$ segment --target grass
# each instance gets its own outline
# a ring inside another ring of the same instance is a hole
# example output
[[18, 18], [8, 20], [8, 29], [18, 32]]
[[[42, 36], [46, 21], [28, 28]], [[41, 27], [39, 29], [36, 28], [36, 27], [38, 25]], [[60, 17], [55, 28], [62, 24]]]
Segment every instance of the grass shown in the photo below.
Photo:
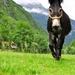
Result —
[[59, 61], [54, 60], [50, 54], [38, 54], [24, 53], [9, 52], [3, 51], [4, 52], [0, 51], [0, 75], [75, 75], [75, 55], [62, 55], [62, 59]]

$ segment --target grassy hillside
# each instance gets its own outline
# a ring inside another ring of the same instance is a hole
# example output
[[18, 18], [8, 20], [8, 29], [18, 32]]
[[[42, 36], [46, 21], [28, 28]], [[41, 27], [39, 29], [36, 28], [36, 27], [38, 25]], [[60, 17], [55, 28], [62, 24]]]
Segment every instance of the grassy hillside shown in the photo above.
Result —
[[16, 20], [28, 21], [30, 24], [31, 25], [37, 28], [38, 28], [36, 23], [33, 19], [32, 16], [19, 5], [17, 4], [12, 0], [0, 0], [0, 13], [4, 13], [6, 15], [10, 16]]
[[29, 54], [23, 53], [9, 52], [0, 52], [0, 75], [75, 75], [75, 55], [63, 55], [61, 60], [59, 61], [54, 60], [50, 54]]
[[[5, 48], [6, 49], [12, 48], [10, 47], [12, 42], [14, 42], [14, 44], [18, 47], [16, 47], [18, 51], [33, 52], [44, 52], [46, 50], [47, 53], [47, 33], [40, 27], [38, 27], [37, 23], [35, 21], [32, 17], [31, 14], [30, 14], [26, 11], [19, 5], [17, 4], [12, 0], [0, 0], [0, 48], [3, 49]], [[6, 42], [10, 44], [5, 44], [7, 45], [3, 44]], [[26, 50], [28, 51], [25, 51]], [[35, 51], [32, 51], [33, 50]]]

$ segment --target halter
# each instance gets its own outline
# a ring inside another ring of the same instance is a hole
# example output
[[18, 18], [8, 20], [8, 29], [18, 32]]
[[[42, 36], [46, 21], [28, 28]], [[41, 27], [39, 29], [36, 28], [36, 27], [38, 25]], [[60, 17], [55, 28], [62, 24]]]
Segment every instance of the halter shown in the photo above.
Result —
[[63, 13], [58, 17], [59, 16], [54, 16], [53, 18], [50, 14], [50, 11], [49, 13], [49, 17], [52, 19], [60, 19], [61, 18]]

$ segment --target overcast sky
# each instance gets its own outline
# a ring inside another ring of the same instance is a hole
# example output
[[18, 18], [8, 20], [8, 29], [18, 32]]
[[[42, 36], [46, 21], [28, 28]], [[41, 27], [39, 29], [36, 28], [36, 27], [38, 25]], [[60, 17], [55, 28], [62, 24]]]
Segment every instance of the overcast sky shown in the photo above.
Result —
[[[63, 8], [70, 17], [71, 18], [75, 20], [75, 0], [64, 0], [64, 3], [63, 1], [62, 6]], [[48, 5], [48, 0], [13, 0], [20, 4], [21, 3], [25, 4], [24, 3], [26, 4], [27, 3], [37, 2], [35, 3], [39, 2], [46, 8], [48, 8], [49, 4]]]

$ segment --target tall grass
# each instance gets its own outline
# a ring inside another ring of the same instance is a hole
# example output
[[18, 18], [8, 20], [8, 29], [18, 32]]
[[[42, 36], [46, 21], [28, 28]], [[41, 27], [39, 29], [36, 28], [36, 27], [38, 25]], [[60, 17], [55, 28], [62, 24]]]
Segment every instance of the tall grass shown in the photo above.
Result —
[[6, 51], [1, 52], [0, 50], [0, 75], [75, 75], [75, 55], [62, 55], [62, 57], [60, 61], [56, 61], [55, 58], [54, 60], [50, 54], [37, 54], [23, 53], [9, 52], [4, 52]]

